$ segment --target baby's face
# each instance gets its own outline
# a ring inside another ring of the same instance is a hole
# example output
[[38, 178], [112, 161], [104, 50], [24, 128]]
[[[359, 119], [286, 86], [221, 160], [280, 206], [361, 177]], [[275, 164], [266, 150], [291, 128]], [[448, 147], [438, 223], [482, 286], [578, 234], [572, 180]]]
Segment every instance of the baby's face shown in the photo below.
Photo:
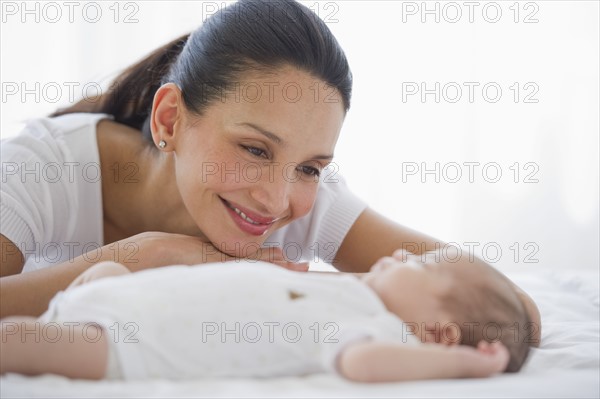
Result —
[[[449, 317], [441, 307], [441, 298], [453, 288], [460, 269], [467, 265], [447, 262], [442, 255], [437, 257], [433, 253], [426, 256], [416, 255], [401, 251], [397, 251], [393, 257], [383, 257], [373, 265], [369, 273], [363, 277], [363, 281], [377, 294], [388, 309], [407, 323], [415, 323], [428, 329], [434, 329], [436, 323], [444, 324], [450, 322]], [[421, 339], [429, 341], [431, 337]]]

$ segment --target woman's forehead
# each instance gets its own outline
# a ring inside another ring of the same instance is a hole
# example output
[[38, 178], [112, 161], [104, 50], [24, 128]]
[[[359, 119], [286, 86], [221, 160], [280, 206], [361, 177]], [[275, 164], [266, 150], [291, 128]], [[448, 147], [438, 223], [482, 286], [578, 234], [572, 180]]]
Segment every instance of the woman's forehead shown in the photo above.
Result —
[[[266, 133], [277, 141], [298, 147], [332, 153], [341, 129], [345, 115], [341, 98], [338, 93], [334, 93], [338, 101], [325, 102], [325, 94], [334, 95], [317, 87], [319, 82], [307, 75], [297, 80], [291, 80], [295, 75], [286, 77], [257, 80], [246, 80], [236, 89], [229, 93], [223, 101], [217, 100], [212, 109], [212, 113], [221, 119], [226, 127], [238, 130], [243, 129]], [[322, 91], [313, 93], [313, 89]]]

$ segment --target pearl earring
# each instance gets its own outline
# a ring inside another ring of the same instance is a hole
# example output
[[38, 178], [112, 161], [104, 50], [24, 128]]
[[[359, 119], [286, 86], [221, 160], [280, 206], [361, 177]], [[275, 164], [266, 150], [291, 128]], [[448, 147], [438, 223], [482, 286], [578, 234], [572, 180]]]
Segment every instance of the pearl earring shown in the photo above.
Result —
[[158, 145], [159, 148], [163, 149], [165, 148], [167, 144], [166, 141], [162, 140], [161, 139]]

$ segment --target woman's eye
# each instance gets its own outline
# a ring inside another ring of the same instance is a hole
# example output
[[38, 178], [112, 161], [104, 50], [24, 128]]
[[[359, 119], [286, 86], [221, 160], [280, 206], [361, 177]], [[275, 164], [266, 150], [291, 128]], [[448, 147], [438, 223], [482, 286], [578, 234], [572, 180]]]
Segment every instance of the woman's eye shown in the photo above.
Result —
[[255, 156], [260, 157], [266, 158], [266, 154], [267, 155], [265, 151], [259, 148], [255, 147], [247, 146], [243, 146], [248, 152]]
[[318, 169], [313, 167], [307, 166], [302, 166], [301, 168], [301, 172], [306, 175], [317, 177], [319, 177], [321, 173], [322, 172]]

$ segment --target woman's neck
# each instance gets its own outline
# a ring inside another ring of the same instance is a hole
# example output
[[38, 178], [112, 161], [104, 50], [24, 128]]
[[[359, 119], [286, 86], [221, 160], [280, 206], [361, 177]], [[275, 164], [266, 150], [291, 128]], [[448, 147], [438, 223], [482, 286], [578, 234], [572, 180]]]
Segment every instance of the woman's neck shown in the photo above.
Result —
[[189, 215], [180, 196], [174, 176], [172, 155], [159, 152], [149, 144], [139, 131], [121, 124], [106, 120], [98, 124], [97, 133], [102, 175], [102, 187], [104, 222], [111, 228], [104, 237], [109, 241], [128, 237], [146, 231], [156, 231], [203, 236]]

